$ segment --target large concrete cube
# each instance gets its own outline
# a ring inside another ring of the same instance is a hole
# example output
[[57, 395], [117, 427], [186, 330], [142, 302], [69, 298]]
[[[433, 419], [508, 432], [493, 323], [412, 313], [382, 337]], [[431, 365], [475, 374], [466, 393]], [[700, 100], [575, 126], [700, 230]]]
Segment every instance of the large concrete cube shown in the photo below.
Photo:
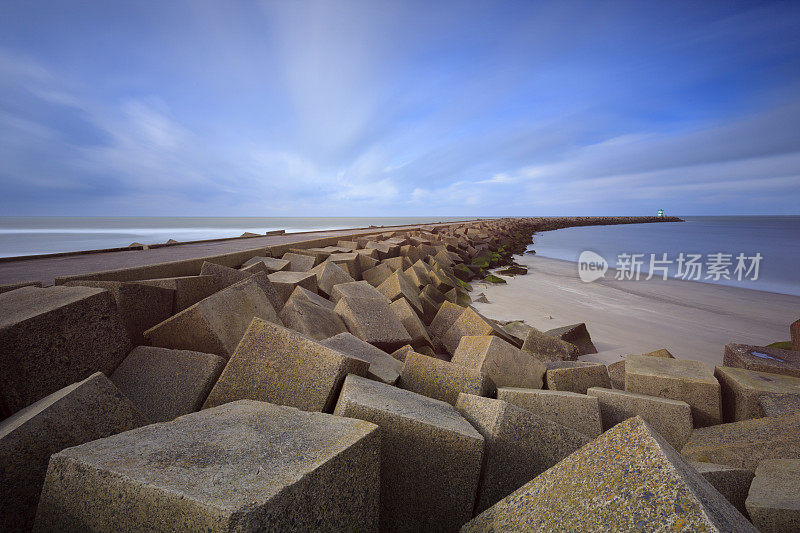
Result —
[[351, 333], [357, 337], [385, 351], [392, 351], [412, 341], [411, 337], [400, 321], [395, 315], [386, 299], [370, 298], [356, 298], [347, 297], [339, 299], [334, 310], [344, 322]]
[[187, 276], [153, 279], [139, 281], [135, 282], [137, 283], [174, 290], [174, 297], [172, 314], [178, 313], [223, 288], [219, 284], [214, 276], [206, 275], [201, 275], [197, 276]]
[[320, 341], [323, 345], [343, 353], [351, 357], [365, 361], [369, 363], [368, 378], [377, 380], [389, 384], [394, 385], [399, 378], [402, 370], [402, 362], [383, 351], [349, 333], [345, 332]]
[[252, 319], [256, 317], [278, 323], [280, 321], [273, 306], [262, 289], [253, 279], [249, 278], [214, 294], [146, 331], [144, 337], [150, 345], [178, 349], [209, 353], [229, 358], [235, 349]]
[[579, 348], [573, 344], [552, 336], [531, 327], [521, 348], [545, 362], [564, 361], [576, 361], [580, 353]]
[[68, 386], [32, 404], [0, 423], [0, 522], [0, 531], [31, 531], [50, 456], [64, 449], [148, 424], [148, 419], [99, 371], [80, 382]]
[[723, 417], [726, 422], [738, 421], [765, 416], [760, 400], [764, 396], [769, 396], [774, 398], [788, 396], [800, 401], [800, 377], [789, 376], [780, 374], [753, 371], [730, 367], [718, 366], [715, 370], [715, 376], [721, 385], [723, 412]]
[[392, 311], [402, 324], [411, 337], [411, 345], [416, 349], [420, 349], [427, 346], [433, 349], [433, 344], [429, 336], [427, 329], [415, 311], [405, 298], [401, 298], [393, 301], [390, 307]]
[[500, 387], [497, 392], [497, 398], [517, 407], [530, 411], [540, 416], [593, 438], [603, 433], [602, 421], [598, 401], [596, 397], [565, 391], [553, 391], [549, 390]]
[[0, 294], [0, 419], [5, 417], [66, 386], [86, 378], [97, 371], [109, 374], [117, 367], [131, 349], [131, 342], [111, 294], [100, 288], [59, 286], [47, 288], [29, 286]]
[[731, 343], [726, 345], [723, 357], [723, 365], [727, 367], [735, 367], [755, 371], [787, 375], [800, 378], [800, 351], [784, 350], [776, 348]]
[[395, 301], [402, 298], [406, 300], [419, 315], [424, 315], [423, 307], [419, 297], [419, 293], [415, 285], [403, 274], [402, 270], [397, 270], [376, 288], [391, 301]]
[[380, 438], [375, 424], [252, 401], [239, 401], [185, 416], [168, 423], [155, 424], [65, 450], [51, 458], [34, 531], [280, 531], [341, 530], [378, 531]]
[[459, 394], [464, 393], [483, 396], [491, 395], [496, 388], [486, 374], [478, 370], [458, 365], [430, 357], [414, 352], [409, 352], [406, 356], [399, 384], [402, 388], [455, 405]]
[[287, 252], [281, 258], [290, 262], [289, 269], [290, 271], [299, 272], [308, 272], [315, 266], [318, 264], [318, 256], [309, 254], [303, 254], [299, 253]]
[[294, 331], [270, 322], [255, 317], [209, 395], [204, 407], [213, 407], [241, 399], [249, 399], [296, 407], [308, 411], [331, 411], [334, 406], [342, 383], [348, 372], [364, 376], [370, 367], [367, 362], [349, 357], [343, 353], [327, 347]]
[[364, 280], [360, 281], [339, 284], [333, 288], [330, 298], [333, 302], [337, 302], [342, 298], [371, 298], [383, 300], [390, 304], [390, 300], [374, 287]]
[[349, 273], [336, 264], [330, 261], [326, 261], [310, 270], [316, 275], [318, 290], [324, 297], [329, 297], [334, 286], [338, 284], [346, 283], [355, 281], [349, 274]]
[[454, 354], [463, 336], [479, 336], [490, 335], [497, 336], [508, 341], [511, 337], [490, 321], [475, 311], [471, 308], [466, 308], [441, 338], [442, 344], [449, 354]]
[[270, 257], [257, 256], [250, 259], [243, 264], [242, 267], [250, 267], [255, 264], [262, 263], [268, 274], [280, 271], [285, 271], [289, 270], [291, 263], [289, 260], [281, 259]]
[[676, 450], [680, 450], [690, 437], [693, 430], [693, 423], [690, 406], [687, 402], [623, 391], [594, 387], [588, 389], [587, 394], [598, 399], [604, 431], [629, 418], [640, 416], [656, 431], [670, 443]]
[[575, 392], [581, 394], [586, 394], [587, 389], [593, 387], [611, 388], [611, 383], [606, 366], [601, 363], [569, 361], [559, 361], [555, 362], [549, 362], [545, 365], [547, 369], [545, 380], [548, 389]]
[[691, 466], [701, 475], [741, 513], [748, 517], [745, 503], [751, 483], [754, 477], [754, 472], [749, 470], [711, 463], [707, 463], [690, 461]]
[[588, 436], [503, 401], [460, 393], [455, 408], [481, 433], [485, 440], [484, 463], [476, 505], [476, 513], [482, 512], [538, 475], [553, 466], [591, 440]]
[[705, 364], [696, 361], [645, 356], [629, 356], [626, 360], [625, 387], [626, 391], [684, 401], [691, 406], [694, 426], [701, 427], [718, 424], [722, 421], [721, 404], [721, 393], [719, 383]]
[[268, 278], [276, 290], [280, 298], [282, 303], [288, 300], [288, 299], [297, 287], [302, 287], [313, 293], [318, 293], [317, 278], [314, 273], [307, 272], [285, 271], [279, 271], [268, 275]]
[[549, 330], [544, 333], [567, 342], [578, 347], [579, 355], [584, 355], [597, 353], [597, 350], [593, 343], [586, 327], [585, 323], [579, 323]]
[[177, 350], [147, 346], [139, 346], [130, 353], [110, 377], [111, 381], [134, 403], [151, 422], [169, 421], [179, 416], [199, 410], [225, 365], [226, 359], [216, 355], [184, 350]]
[[638, 530], [661, 531], [756, 531], [749, 522], [679, 455], [673, 448], [639, 416], [619, 424], [502, 500], [467, 524], [461, 531], [634, 531]]
[[753, 523], [761, 532], [795, 532], [800, 531], [800, 460], [782, 459], [774, 459], [760, 462], [758, 466], [746, 500], [746, 507]]
[[761, 460], [782, 458], [791, 459], [800, 459], [800, 412], [787, 415], [752, 419], [695, 429], [681, 452], [686, 457], [695, 461], [709, 462], [747, 469], [754, 471]]
[[282, 323], [287, 327], [318, 341], [347, 331], [345, 324], [329, 305], [321, 305], [304, 296], [303, 287], [297, 287], [278, 314]]
[[482, 371], [488, 375], [497, 387], [542, 388], [546, 367], [542, 362], [500, 338], [492, 335], [485, 336], [463, 336], [451, 360], [452, 363]]
[[446, 352], [441, 340], [447, 332], [464, 311], [465, 308], [449, 301], [445, 301], [438, 309], [430, 322], [429, 333], [434, 343], [434, 348], [441, 352]]
[[480, 474], [484, 443], [483, 437], [448, 404], [384, 384], [348, 375], [334, 413], [341, 416], [369, 421], [381, 427], [381, 503], [380, 530], [385, 531], [454, 531], [471, 517]]

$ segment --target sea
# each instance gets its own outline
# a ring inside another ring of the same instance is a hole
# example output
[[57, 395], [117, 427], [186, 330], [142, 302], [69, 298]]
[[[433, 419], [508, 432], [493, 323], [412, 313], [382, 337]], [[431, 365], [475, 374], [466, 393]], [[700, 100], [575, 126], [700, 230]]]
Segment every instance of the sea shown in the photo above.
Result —
[[528, 247], [540, 256], [576, 262], [576, 271], [582, 252], [593, 252], [603, 258], [611, 269], [617, 269], [613, 276], [624, 276], [628, 279], [646, 279], [651, 273], [658, 278], [666, 277], [735, 286], [756, 290], [795, 295], [800, 295], [800, 216], [680, 216], [686, 222], [578, 227], [540, 233], [534, 236], [534, 244]]
[[[738, 286], [757, 290], [800, 295], [800, 216], [682, 216], [686, 222], [569, 228], [537, 234], [530, 249], [536, 251], [537, 255], [577, 262], [582, 252], [591, 251], [605, 259], [609, 267], [624, 271], [625, 275], [646, 277], [654, 266], [653, 275]], [[133, 241], [145, 244], [163, 243], [170, 239], [184, 241], [234, 237], [246, 232], [261, 233], [274, 230], [291, 232], [458, 221], [475, 217], [426, 217], [124, 217], [0, 217], [0, 257], [54, 253], [129, 246]]]

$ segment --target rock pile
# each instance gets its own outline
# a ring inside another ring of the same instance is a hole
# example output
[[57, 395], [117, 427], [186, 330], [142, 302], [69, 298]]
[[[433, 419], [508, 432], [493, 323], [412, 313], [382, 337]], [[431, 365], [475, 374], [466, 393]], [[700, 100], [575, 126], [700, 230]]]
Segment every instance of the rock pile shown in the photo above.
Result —
[[[797, 352], [738, 345], [726, 346], [725, 365], [714, 369], [661, 352], [634, 356], [613, 368], [576, 359], [596, 351], [584, 323], [542, 332], [520, 322], [499, 323], [470, 308], [470, 283], [487, 278], [492, 268], [507, 266], [518, 276], [512, 256], [523, 253], [534, 231], [591, 222], [595, 219], [500, 219], [361, 235], [329, 246], [266, 250], [231, 267], [209, 261], [199, 264], [195, 275], [112, 282], [87, 280], [50, 288], [25, 286], [0, 295], [0, 531], [231, 530], [485, 531], [494, 530], [754, 530], [796, 531], [800, 453], [800, 365]], [[779, 491], [772, 479], [796, 490]]]

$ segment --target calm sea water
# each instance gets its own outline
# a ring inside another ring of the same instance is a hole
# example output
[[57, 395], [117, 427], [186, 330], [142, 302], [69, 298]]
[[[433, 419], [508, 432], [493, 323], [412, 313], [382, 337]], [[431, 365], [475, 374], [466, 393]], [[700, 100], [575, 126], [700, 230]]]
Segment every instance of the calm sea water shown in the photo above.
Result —
[[[651, 254], [655, 254], [655, 260], [663, 260], [665, 252], [667, 262], [655, 265], [667, 268], [668, 277], [678, 277], [678, 258], [682, 252], [686, 260], [690, 254], [700, 254], [703, 258], [695, 262], [702, 265], [700, 279], [695, 279], [697, 271], [689, 272], [684, 263], [683, 272], [688, 274], [684, 279], [737, 286], [758, 290], [800, 295], [800, 216], [739, 216], [735, 217], [683, 217], [687, 222], [570, 228], [542, 233], [534, 237], [535, 244], [531, 247], [541, 256], [576, 261], [583, 250], [590, 250], [602, 256], [612, 268], [625, 267], [631, 272], [632, 259], [619, 258], [621, 254], [643, 254], [641, 272], [649, 272]], [[736, 272], [738, 254], [744, 254], [746, 270], [751, 267], [756, 254], [760, 254], [758, 279], [752, 279], [754, 271], [738, 280]], [[728, 272], [730, 279], [717, 275], [707, 267], [715, 260], [708, 255], [725, 254], [716, 271]], [[725, 265], [727, 254], [731, 254], [730, 265]], [[660, 278], [663, 272], [657, 269], [656, 273]]]
[[127, 246], [134, 242], [146, 244], [163, 243], [170, 239], [182, 241], [235, 237], [245, 232], [261, 233], [281, 229], [292, 232], [364, 227], [372, 225], [383, 226], [465, 220], [472, 217], [394, 217], [372, 218], [363, 217], [335, 218], [307, 217], [297, 218], [277, 217], [50, 217], [0, 217], [0, 257], [110, 248]]

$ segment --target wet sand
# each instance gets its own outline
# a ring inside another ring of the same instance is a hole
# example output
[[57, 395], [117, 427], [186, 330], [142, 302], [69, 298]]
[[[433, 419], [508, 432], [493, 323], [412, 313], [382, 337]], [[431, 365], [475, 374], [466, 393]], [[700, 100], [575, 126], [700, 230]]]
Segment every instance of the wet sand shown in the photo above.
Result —
[[731, 342], [761, 345], [790, 339], [789, 324], [800, 317], [800, 297], [733, 287], [679, 280], [613, 281], [614, 270], [610, 270], [602, 280], [584, 284], [578, 277], [577, 263], [527, 255], [517, 260], [530, 268], [525, 276], [507, 277], [507, 285], [474, 284], [473, 298], [482, 291], [490, 303], [476, 303], [474, 307], [487, 316], [501, 320], [520, 319], [542, 331], [584, 321], [599, 353], [581, 359], [609, 363], [617, 361], [627, 354], [642, 353], [665, 347], [676, 357], [702, 361], [712, 366], [721, 364], [724, 345]]

